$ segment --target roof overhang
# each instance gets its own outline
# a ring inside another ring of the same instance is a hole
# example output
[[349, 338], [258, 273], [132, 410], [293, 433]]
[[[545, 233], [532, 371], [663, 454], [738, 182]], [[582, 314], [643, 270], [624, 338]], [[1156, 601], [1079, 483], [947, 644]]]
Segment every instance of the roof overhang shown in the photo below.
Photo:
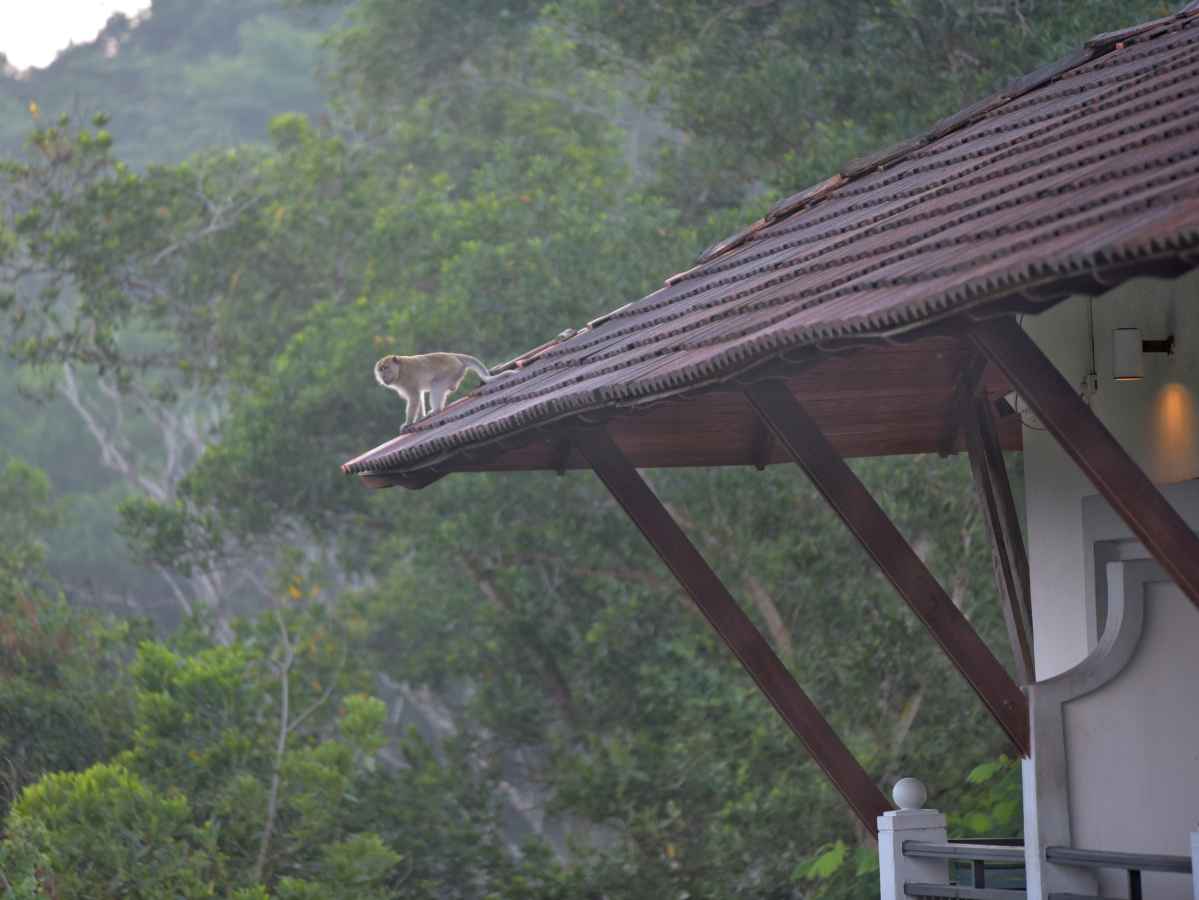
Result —
[[[409, 431], [342, 466], [373, 486], [421, 487], [453, 471], [568, 470], [586, 465], [563, 436], [573, 426], [602, 423], [636, 467], [762, 465], [785, 460], [743, 395], [743, 386], [759, 378], [782, 378], [844, 457], [956, 451], [962, 447], [951, 423], [955, 392], [977, 351], [964, 334], [970, 322], [994, 316], [1038, 312], [1072, 294], [1099, 294], [1136, 276], [1174, 277], [1194, 266], [1199, 254], [1199, 31], [1190, 9], [1174, 17], [1097, 38], [1075, 54], [1009, 84], [1006, 90], [938, 123], [927, 133], [850, 165], [828, 181], [779, 202], [764, 220], [703, 253], [696, 268], [669, 279], [662, 289], [500, 367], [511, 375], [481, 387]], [[1022, 446], [1018, 417], [999, 421], [1000, 440], [1007, 450]], [[992, 398], [1011, 389], [993, 367], [982, 375]]]

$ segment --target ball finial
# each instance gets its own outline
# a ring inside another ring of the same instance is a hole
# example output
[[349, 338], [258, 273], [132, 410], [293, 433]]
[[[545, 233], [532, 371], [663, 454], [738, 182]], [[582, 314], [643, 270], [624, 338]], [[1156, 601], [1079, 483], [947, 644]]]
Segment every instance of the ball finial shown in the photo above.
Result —
[[901, 810], [914, 810], [921, 809], [927, 797], [927, 791], [925, 787], [918, 779], [906, 777], [899, 780], [894, 786], [892, 795], [895, 802]]

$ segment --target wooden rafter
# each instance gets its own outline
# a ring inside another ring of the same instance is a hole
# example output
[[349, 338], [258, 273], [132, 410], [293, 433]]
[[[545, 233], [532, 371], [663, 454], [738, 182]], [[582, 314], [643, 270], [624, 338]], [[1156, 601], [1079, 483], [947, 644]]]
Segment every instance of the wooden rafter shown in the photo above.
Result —
[[570, 456], [573, 449], [573, 444], [568, 436], [562, 436], [558, 440], [554, 448], [550, 463], [550, 466], [557, 475], [561, 476], [565, 475], [569, 461]]
[[999, 445], [988, 396], [977, 393], [977, 381], [962, 395], [958, 415], [961, 430], [964, 435], [995, 573], [1016, 668], [1021, 684], [1029, 684], [1035, 681], [1029, 597], [1029, 569], [1005, 465]]
[[877, 835], [877, 817], [892, 808], [876, 785], [790, 673], [693, 544], [607, 432], [601, 428], [571, 431], [571, 439], [607, 488], [657, 552], [768, 699], [783, 718], [871, 834]]
[[974, 341], [1003, 374], [1042, 423], [1185, 595], [1199, 608], [1199, 539], [1125, 450], [1040, 349], [1011, 316], [976, 323], [971, 333]]
[[1028, 701], [1006, 671], [866, 489], [784, 383], [778, 380], [768, 380], [747, 387], [745, 391], [757, 410], [827, 502], [834, 509], [964, 677], [1021, 754], [1027, 755], [1029, 748]]
[[996, 426], [994, 406], [986, 395], [975, 398], [975, 414], [983, 441], [983, 453], [990, 478], [995, 487], [1000, 527], [1008, 549], [1018, 591], [1019, 601], [1030, 643], [1033, 635], [1033, 625], [1029, 563], [1009, 478]]
[[976, 393], [979, 388], [986, 366], [986, 357], [977, 352], [972, 355], [959, 375], [955, 384], [953, 400], [947, 418], [938, 454], [943, 459], [955, 453], [958, 438], [961, 433], [961, 422], [965, 402]]
[[773, 433], [766, 424], [759, 419], [756, 424], [754, 431], [753, 450], [753, 464], [758, 471], [763, 471], [770, 461], [773, 453], [775, 439]]

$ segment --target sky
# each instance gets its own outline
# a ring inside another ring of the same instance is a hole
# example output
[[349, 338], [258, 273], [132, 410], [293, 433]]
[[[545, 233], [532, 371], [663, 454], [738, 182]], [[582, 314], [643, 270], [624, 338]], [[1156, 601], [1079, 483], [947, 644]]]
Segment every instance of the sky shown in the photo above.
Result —
[[59, 50], [64, 49], [71, 43], [87, 43], [94, 39], [113, 13], [122, 12], [130, 17], [150, 6], [150, 0], [0, 0], [0, 49], [7, 57], [9, 65], [21, 71], [30, 67], [45, 67], [51, 63]]

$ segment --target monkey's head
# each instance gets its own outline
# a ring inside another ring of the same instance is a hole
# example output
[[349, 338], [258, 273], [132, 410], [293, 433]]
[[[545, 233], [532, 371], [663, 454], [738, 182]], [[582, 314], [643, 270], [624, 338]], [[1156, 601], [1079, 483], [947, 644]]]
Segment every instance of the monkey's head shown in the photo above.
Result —
[[375, 372], [376, 378], [379, 384], [385, 387], [392, 386], [400, 377], [401, 364], [400, 357], [395, 355], [390, 355], [379, 360], [375, 365]]

